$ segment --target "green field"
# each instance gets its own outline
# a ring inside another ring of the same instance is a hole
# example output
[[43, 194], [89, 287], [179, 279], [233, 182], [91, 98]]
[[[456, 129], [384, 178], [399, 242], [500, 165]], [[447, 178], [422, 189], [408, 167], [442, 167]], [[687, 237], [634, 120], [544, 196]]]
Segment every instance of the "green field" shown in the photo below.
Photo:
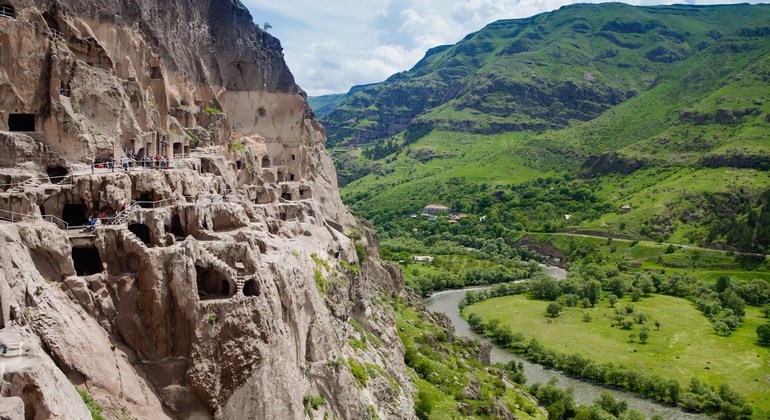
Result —
[[[688, 385], [690, 378], [695, 377], [711, 385], [727, 383], [744, 396], [754, 409], [755, 417], [763, 418], [770, 410], [770, 365], [768, 348], [758, 345], [755, 330], [760, 323], [768, 321], [761, 319], [757, 308], [747, 307], [744, 324], [729, 337], [719, 336], [712, 330], [710, 321], [689, 301], [668, 296], [655, 295], [634, 303], [635, 312], [641, 311], [650, 316], [646, 324], [651, 329], [649, 341], [642, 345], [638, 339], [630, 342], [629, 333], [639, 333], [640, 325], [636, 323], [630, 332], [613, 325], [613, 311], [605, 301], [593, 308], [566, 308], [556, 319], [546, 316], [547, 301], [532, 300], [522, 294], [486, 300], [466, 308], [464, 314], [477, 313], [486, 320], [499, 319], [515, 331], [534, 336], [547, 347], [558, 352], [580, 354], [600, 363], [614, 362], [635, 370], [678, 380], [684, 388]], [[590, 313], [592, 322], [583, 322], [584, 312]], [[631, 300], [622, 299], [614, 306], [621, 307]], [[658, 332], [654, 326], [656, 320], [662, 325]]]

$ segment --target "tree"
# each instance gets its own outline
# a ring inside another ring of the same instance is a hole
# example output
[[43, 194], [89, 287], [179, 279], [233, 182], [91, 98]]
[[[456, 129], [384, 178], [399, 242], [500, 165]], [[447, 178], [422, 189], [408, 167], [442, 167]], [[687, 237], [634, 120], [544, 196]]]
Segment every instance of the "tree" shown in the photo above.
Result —
[[562, 309], [562, 305], [556, 302], [551, 302], [547, 307], [547, 314], [553, 317], [557, 317]]
[[584, 312], [583, 317], [583, 321], [586, 322], [591, 322], [591, 316], [589, 312]]
[[636, 333], [630, 333], [629, 336], [630, 341], [633, 342], [637, 335]]
[[646, 342], [649, 337], [649, 328], [645, 326], [640, 329], [639, 335], [639, 339], [642, 344]]
[[263, 30], [267, 31], [265, 30], [269, 29], [273, 27], [268, 23], [268, 22], [264, 22], [263, 26]]
[[599, 300], [601, 296], [601, 283], [596, 280], [592, 280], [587, 283], [585, 297], [588, 298], [592, 306], [596, 304]]
[[761, 325], [756, 328], [757, 336], [758, 334], [758, 339], [760, 343], [766, 345], [770, 345], [770, 324], [766, 323]]
[[660, 327], [661, 324], [659, 320], [656, 320], [655, 323], [656, 330], [659, 331]]
[[634, 315], [634, 319], [636, 323], [642, 324], [646, 321], [648, 317], [647, 316], [644, 312], [639, 311]]
[[725, 322], [722, 321], [718, 321], [714, 323], [712, 327], [717, 334], [718, 335], [721, 333], [725, 335], [725, 336], [729, 335], [730, 331], [730, 329]]
[[617, 303], [619, 299], [618, 298], [615, 294], [611, 294], [608, 296], [608, 300], [611, 308]]
[[766, 318], [770, 318], [770, 304], [765, 304], [760, 310], [760, 311]]

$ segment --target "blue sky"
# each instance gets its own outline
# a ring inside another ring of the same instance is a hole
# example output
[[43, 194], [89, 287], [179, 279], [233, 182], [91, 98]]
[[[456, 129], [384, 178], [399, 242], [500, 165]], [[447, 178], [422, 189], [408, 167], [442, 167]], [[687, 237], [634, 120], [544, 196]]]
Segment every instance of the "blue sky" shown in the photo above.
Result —
[[[393, 74], [410, 68], [423, 57], [428, 49], [439, 45], [456, 43], [469, 33], [477, 31], [487, 24], [500, 19], [523, 18], [578, 2], [566, 0], [299, 0], [240, 0], [250, 10], [255, 22], [262, 27], [266, 21], [273, 27], [267, 30], [280, 40], [284, 49], [285, 58], [298, 84], [311, 96], [346, 92], [354, 85], [380, 82]], [[670, 4], [673, 2], [654, 0], [634, 0], [625, 3], [637, 5]], [[746, 2], [741, 0], [731, 1], [688, 0], [688, 4], [717, 4]], [[584, 1], [582, 3], [597, 3], [602, 1]]]

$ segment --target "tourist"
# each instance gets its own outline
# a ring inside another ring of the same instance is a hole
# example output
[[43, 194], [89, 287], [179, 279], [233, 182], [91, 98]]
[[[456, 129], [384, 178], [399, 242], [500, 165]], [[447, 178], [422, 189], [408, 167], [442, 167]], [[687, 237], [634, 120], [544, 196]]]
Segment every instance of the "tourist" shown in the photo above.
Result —
[[197, 204], [199, 196], [199, 195], [197, 192], [194, 197], [194, 203], [196, 203]]
[[125, 156], [122, 159], [122, 163], [124, 170], [124, 171], [128, 172], [129, 158]]

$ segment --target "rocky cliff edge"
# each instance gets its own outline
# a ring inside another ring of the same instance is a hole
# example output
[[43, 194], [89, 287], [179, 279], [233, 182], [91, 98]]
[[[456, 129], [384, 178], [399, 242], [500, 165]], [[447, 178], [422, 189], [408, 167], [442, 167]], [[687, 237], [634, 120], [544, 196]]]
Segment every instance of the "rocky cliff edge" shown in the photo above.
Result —
[[324, 148], [325, 135], [283, 61], [279, 41], [255, 26], [247, 10], [236, 0], [65, 0], [0, 0], [0, 251], [0, 414], [31, 419], [82, 419], [97, 411], [105, 418], [404, 418], [413, 418], [413, 387], [409, 380], [389, 301], [405, 294], [402, 273], [377, 261], [377, 240], [367, 225], [357, 222], [340, 202], [333, 165]]

